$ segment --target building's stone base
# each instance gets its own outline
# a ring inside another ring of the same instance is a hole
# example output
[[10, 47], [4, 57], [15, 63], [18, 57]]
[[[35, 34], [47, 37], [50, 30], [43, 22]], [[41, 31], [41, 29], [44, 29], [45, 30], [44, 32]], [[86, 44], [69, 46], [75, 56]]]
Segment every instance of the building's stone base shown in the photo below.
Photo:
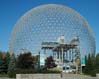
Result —
[[18, 74], [16, 75], [16, 79], [99, 79], [98, 77], [92, 77], [83, 75], [75, 74], [68, 74], [65, 73], [61, 74]]

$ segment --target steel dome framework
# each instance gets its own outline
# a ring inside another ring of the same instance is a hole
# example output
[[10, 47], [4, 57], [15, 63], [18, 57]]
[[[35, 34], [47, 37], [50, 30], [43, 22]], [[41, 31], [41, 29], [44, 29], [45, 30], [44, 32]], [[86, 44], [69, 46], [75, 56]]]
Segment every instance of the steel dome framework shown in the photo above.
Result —
[[95, 41], [92, 30], [90, 28], [88, 23], [87, 22], [79, 13], [72, 9], [68, 7], [62, 5], [54, 4], [49, 4], [45, 5], [42, 5], [32, 9], [26, 13], [18, 20], [13, 29], [11, 34], [10, 41], [9, 50], [12, 54], [13, 53], [19, 54], [21, 49], [25, 49], [32, 52], [33, 53], [38, 53], [38, 51], [40, 47], [42, 42], [48, 42], [52, 41], [52, 42], [56, 41], [59, 36], [64, 35], [65, 39], [65, 43], [71, 43], [69, 42], [77, 36], [78, 36], [80, 41], [80, 51], [83, 57], [86, 54], [91, 53], [95, 53]]

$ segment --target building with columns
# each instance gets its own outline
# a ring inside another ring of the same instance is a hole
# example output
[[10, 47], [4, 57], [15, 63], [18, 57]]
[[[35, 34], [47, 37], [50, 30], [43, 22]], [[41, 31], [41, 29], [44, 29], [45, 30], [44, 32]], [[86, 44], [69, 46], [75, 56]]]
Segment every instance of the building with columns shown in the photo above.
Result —
[[65, 41], [64, 36], [60, 36], [62, 37], [59, 37], [57, 42], [43, 42], [42, 44], [42, 48], [44, 51], [45, 56], [47, 57], [48, 52], [45, 51], [48, 50], [52, 50], [53, 54], [54, 55], [52, 55], [54, 59], [56, 64], [60, 66], [66, 65], [64, 66], [69, 65], [76, 65], [76, 59], [80, 58], [78, 59], [80, 59], [81, 53], [80, 55], [79, 42], [79, 38], [77, 37], [70, 42], [70, 44], [66, 44], [64, 41], [64, 39]]

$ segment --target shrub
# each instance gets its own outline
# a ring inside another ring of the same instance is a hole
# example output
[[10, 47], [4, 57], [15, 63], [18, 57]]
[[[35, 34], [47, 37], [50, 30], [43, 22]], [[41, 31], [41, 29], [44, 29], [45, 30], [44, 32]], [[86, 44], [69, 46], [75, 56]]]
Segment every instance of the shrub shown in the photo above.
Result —
[[15, 70], [16, 74], [30, 74], [37, 73], [37, 71], [32, 69], [17, 69]]
[[16, 78], [16, 74], [15, 70], [10, 70], [12, 71], [8, 72], [8, 76], [11, 78]]
[[32, 74], [43, 73], [47, 74], [48, 73], [60, 73], [60, 71], [47, 70], [39, 70], [39, 71], [31, 69], [18, 69], [14, 71], [17, 73], [15, 74]]
[[94, 71], [91, 71], [91, 75], [92, 77], [96, 77], [96, 70], [92, 70]]

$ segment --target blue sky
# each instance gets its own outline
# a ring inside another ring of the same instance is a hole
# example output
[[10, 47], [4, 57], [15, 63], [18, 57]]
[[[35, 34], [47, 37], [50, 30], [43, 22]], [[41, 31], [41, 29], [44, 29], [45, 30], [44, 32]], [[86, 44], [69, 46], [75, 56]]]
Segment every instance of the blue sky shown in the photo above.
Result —
[[93, 30], [95, 36], [96, 46], [96, 52], [99, 52], [99, 0], [0, 0], [0, 50], [3, 51], [7, 51], [8, 49], [9, 43], [9, 39], [11, 31], [14, 26], [14, 25], [21, 16], [26, 12], [32, 8], [38, 6], [38, 5], [47, 4], [53, 3], [56, 4], [62, 4], [72, 8], [78, 12], [83, 16], [84, 16], [90, 25]]

